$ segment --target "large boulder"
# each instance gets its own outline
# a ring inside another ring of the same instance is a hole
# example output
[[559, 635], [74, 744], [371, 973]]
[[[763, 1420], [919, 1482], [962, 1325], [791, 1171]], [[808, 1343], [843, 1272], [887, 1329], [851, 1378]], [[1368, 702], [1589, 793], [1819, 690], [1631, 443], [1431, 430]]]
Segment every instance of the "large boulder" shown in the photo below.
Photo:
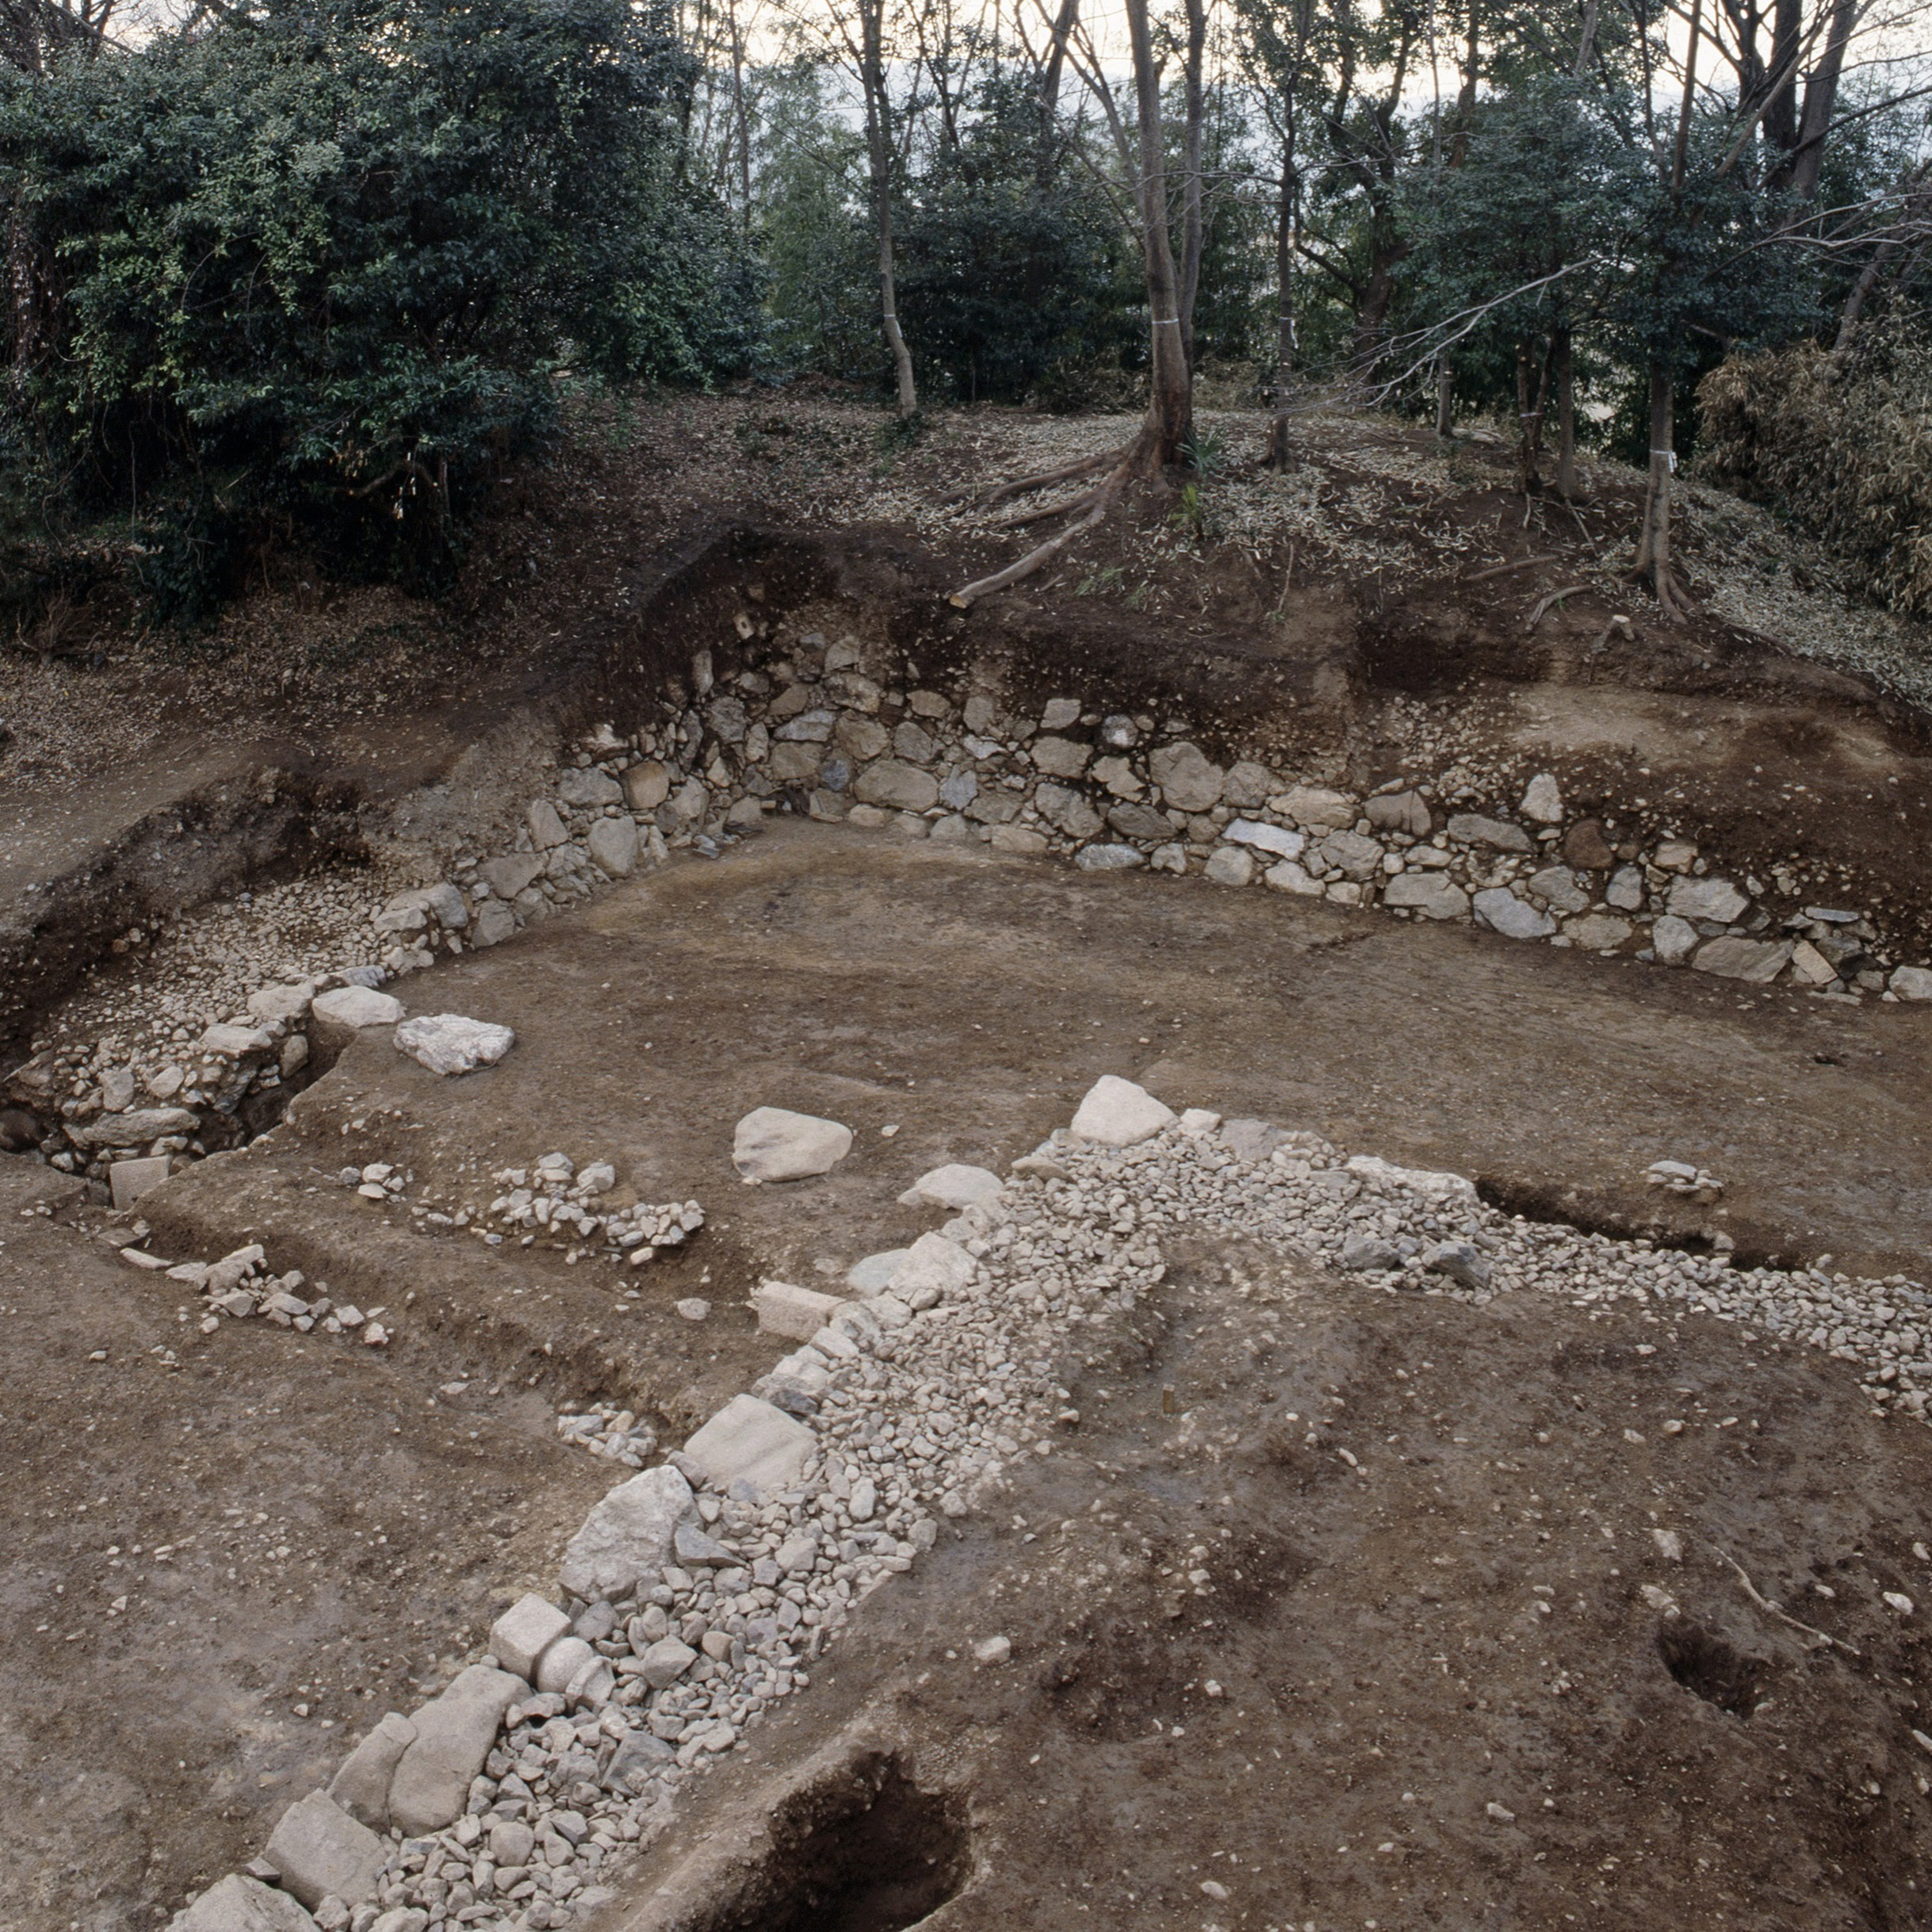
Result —
[[586, 843], [591, 859], [614, 879], [629, 876], [636, 868], [639, 848], [639, 836], [634, 820], [626, 817], [599, 817], [590, 829]]
[[405, 1009], [400, 1000], [372, 988], [353, 985], [331, 989], [316, 997], [310, 1008], [312, 1031], [318, 1045], [328, 1051], [339, 1051], [363, 1030], [396, 1023], [404, 1019]]
[[1131, 1146], [1150, 1138], [1176, 1120], [1176, 1114], [1135, 1084], [1111, 1075], [1102, 1077], [1085, 1096], [1071, 1123], [1071, 1131], [1078, 1138], [1116, 1147]]
[[1003, 1185], [998, 1176], [985, 1168], [952, 1162], [923, 1173], [899, 1199], [901, 1204], [958, 1210], [998, 1198]]
[[939, 782], [931, 772], [902, 760], [885, 759], [870, 766], [852, 786], [853, 797], [859, 802], [886, 808], [918, 813], [930, 809], [939, 799]]
[[885, 1287], [892, 1295], [917, 1309], [959, 1294], [977, 1278], [977, 1263], [966, 1249], [939, 1233], [920, 1236], [889, 1276]]
[[753, 1110], [738, 1121], [734, 1136], [733, 1164], [747, 1181], [765, 1183], [806, 1178], [828, 1172], [849, 1153], [854, 1138], [851, 1130], [840, 1123], [776, 1108], [765, 1107]]
[[1190, 813], [1207, 812], [1221, 800], [1226, 777], [1223, 768], [1211, 762], [1196, 744], [1184, 740], [1155, 749], [1150, 756], [1148, 768], [1167, 805]]
[[677, 1469], [665, 1464], [645, 1471], [610, 1490], [597, 1505], [565, 1548], [560, 1578], [565, 1590], [588, 1601], [616, 1599], [645, 1576], [652, 1575], [668, 1562], [676, 1523], [692, 1503], [691, 1486]]

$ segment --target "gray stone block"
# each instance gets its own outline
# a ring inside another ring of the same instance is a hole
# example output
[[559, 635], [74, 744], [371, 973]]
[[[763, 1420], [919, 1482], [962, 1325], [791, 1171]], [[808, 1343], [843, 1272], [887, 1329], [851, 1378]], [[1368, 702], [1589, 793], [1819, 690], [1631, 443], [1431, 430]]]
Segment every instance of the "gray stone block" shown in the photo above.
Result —
[[470, 1783], [480, 1773], [497, 1735], [503, 1715], [511, 1704], [529, 1693], [524, 1679], [485, 1666], [473, 1666], [462, 1671], [440, 1696], [412, 1715], [418, 1735], [398, 1762], [389, 1789], [388, 1803], [392, 1823], [412, 1835], [439, 1830], [453, 1821], [465, 1808]]
[[495, 1621], [489, 1632], [488, 1647], [503, 1669], [534, 1684], [538, 1662], [546, 1648], [571, 1628], [570, 1621], [561, 1609], [541, 1596], [526, 1594]]
[[675, 1527], [693, 1500], [689, 1484], [676, 1469], [662, 1466], [641, 1472], [606, 1494], [567, 1546], [560, 1574], [564, 1589], [588, 1601], [613, 1600], [626, 1593], [640, 1577], [653, 1574], [668, 1562]]
[[284, 1887], [305, 1906], [312, 1907], [331, 1895], [353, 1907], [373, 1897], [388, 1849], [382, 1838], [342, 1808], [323, 1792], [318, 1789], [289, 1807], [278, 1821], [266, 1848], [265, 1857], [281, 1875]]
[[171, 1919], [167, 1932], [316, 1932], [316, 1921], [290, 1895], [240, 1874], [229, 1874]]
[[398, 1712], [387, 1713], [345, 1761], [327, 1789], [331, 1799], [354, 1819], [378, 1831], [387, 1831], [389, 1823], [388, 1797], [396, 1766], [418, 1735], [412, 1722]]

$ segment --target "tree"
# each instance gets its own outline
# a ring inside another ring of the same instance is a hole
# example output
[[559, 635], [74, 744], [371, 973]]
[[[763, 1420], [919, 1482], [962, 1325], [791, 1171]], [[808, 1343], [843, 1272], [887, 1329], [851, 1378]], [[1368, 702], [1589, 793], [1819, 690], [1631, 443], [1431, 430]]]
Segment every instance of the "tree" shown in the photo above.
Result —
[[1192, 375], [1180, 314], [1180, 290], [1169, 230], [1160, 67], [1156, 61], [1148, 0], [1125, 0], [1134, 90], [1137, 178], [1134, 185], [1149, 316], [1150, 349], [1149, 396], [1140, 431], [1126, 448], [999, 487], [986, 500], [994, 501], [1103, 472], [1102, 481], [1069, 502], [1015, 519], [1023, 523], [1048, 515], [1070, 517], [1060, 531], [1011, 564], [953, 592], [951, 602], [961, 608], [1035, 573], [1082, 532], [1101, 521], [1130, 484], [1153, 479], [1172, 465], [1192, 461]]
[[[898, 415], [905, 421], [916, 415], [918, 403], [913, 362], [902, 332], [898, 311], [893, 216], [925, 63], [919, 59], [909, 63], [909, 75], [899, 83], [905, 98], [895, 92], [894, 71], [903, 69], [912, 26], [897, 0], [832, 0], [820, 29], [828, 32], [859, 92], [876, 259], [880, 326], [893, 372]], [[817, 22], [817, 15], [795, 15], [801, 22]]]
[[28, 244], [48, 295], [40, 339], [28, 344], [13, 415], [27, 442], [46, 451], [78, 511], [128, 520], [144, 583], [165, 606], [193, 611], [218, 596], [231, 561], [265, 529], [299, 530], [346, 568], [392, 569], [433, 580], [448, 569], [464, 515], [504, 457], [544, 446], [554, 429], [560, 376], [696, 381], [746, 362], [756, 342], [755, 285], [724, 209], [683, 178], [680, 126], [688, 67], [620, 0], [344, 1], [339, 7], [283, 10], [0, 81], [0, 186], [29, 216]]
[[1417, 176], [1400, 212], [1414, 243], [1405, 270], [1402, 308], [1460, 328], [1455, 346], [1467, 389], [1504, 404], [1517, 420], [1520, 483], [1525, 493], [1541, 488], [1541, 450], [1554, 400], [1559, 453], [1555, 491], [1566, 499], [1575, 494], [1573, 349], [1578, 331], [1597, 320], [1624, 278], [1625, 250], [1636, 225], [1643, 183], [1636, 162], [1593, 105], [1591, 90], [1567, 78], [1532, 82], [1477, 104], [1460, 128], [1460, 164]]

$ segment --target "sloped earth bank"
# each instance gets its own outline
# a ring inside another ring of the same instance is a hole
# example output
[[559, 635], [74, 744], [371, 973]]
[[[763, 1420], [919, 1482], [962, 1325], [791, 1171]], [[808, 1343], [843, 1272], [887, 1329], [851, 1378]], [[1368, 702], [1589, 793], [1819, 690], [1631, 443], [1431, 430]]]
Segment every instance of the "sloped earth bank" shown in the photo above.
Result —
[[[706, 854], [789, 815], [1026, 854], [1059, 852], [1088, 870], [1152, 869], [1435, 921], [1477, 921], [1516, 939], [1689, 969], [1756, 996], [1773, 983], [1831, 1000], [1932, 999], [1922, 838], [1926, 774], [1915, 716], [1843, 675], [1733, 637], [1720, 668], [1710, 641], [1626, 643], [1609, 658], [1519, 657], [1464, 610], [1449, 641], [1414, 638], [1393, 656], [1377, 626], [1312, 594], [1283, 626], [1210, 643], [1117, 612], [1043, 613], [1016, 602], [962, 616], [886, 546], [821, 545], [740, 528], [655, 564], [635, 626], [601, 619], [558, 656], [545, 698], [522, 683], [476, 694], [413, 734], [413, 789], [354, 734], [291, 788], [285, 772], [258, 771], [245, 786], [261, 809], [206, 820], [192, 852], [169, 843], [193, 813], [163, 807], [76, 864], [66, 835], [15, 855], [17, 957], [13, 1014], [34, 1052], [0, 1084], [0, 1146], [29, 1146], [98, 1181], [128, 1156], [189, 1159], [245, 1142], [326, 1063], [331, 1043], [309, 1027], [308, 998], [352, 972], [407, 974], [441, 951], [486, 947], [681, 847]], [[107, 917], [139, 916], [60, 1012], [33, 1018]], [[182, 899], [254, 869], [270, 878], [205, 914], [178, 918]], [[289, 878], [307, 843], [344, 862]], [[294, 805], [327, 792], [335, 802], [318, 819]], [[56, 851], [68, 869], [49, 882], [33, 868]]]
[[[1928, 1232], [1922, 1008], [1735, 999], [1711, 981], [1303, 901], [801, 824], [625, 885], [503, 945], [405, 979], [410, 1004], [511, 1023], [519, 1043], [502, 1065], [445, 1083], [366, 1035], [262, 1138], [183, 1170], [141, 1203], [155, 1253], [213, 1257], [244, 1241], [398, 1322], [387, 1351], [252, 1321], [200, 1326], [191, 1294], [113, 1260], [94, 1207], [10, 1219], [5, 1239], [10, 1643], [0, 1666], [19, 1800], [9, 1811], [9, 1921], [35, 1928], [152, 1922], [259, 1850], [274, 1820], [384, 1708], [407, 1708], [479, 1649], [490, 1616], [525, 1588], [553, 1589], [556, 1553], [611, 1474], [549, 1430], [554, 1402], [621, 1401], [673, 1442], [773, 1361], [743, 1301], [767, 1275], [817, 1284], [935, 1222], [896, 1197], [915, 1174], [948, 1159], [1004, 1166], [1061, 1124], [1098, 1074], [1128, 1074], [1171, 1101], [1315, 1130], [1344, 1149], [1476, 1176], [1493, 1199], [1647, 1221], [1647, 1163], [1681, 1155], [1726, 1181], [1722, 1204], [1670, 1203], [1683, 1239], [1830, 1253], [1861, 1276], [1912, 1270]], [[1158, 1231], [1168, 1272], [1110, 1320], [1044, 1326], [1050, 1455], [1016, 1454], [908, 1572], [866, 1599], [797, 1695], [679, 1798], [671, 1827], [603, 1911], [636, 1927], [1201, 1925], [1917, 1925], [1926, 1824], [1919, 1625], [1932, 1596], [1924, 1431], [1877, 1414], [1849, 1366], [1653, 1298], [1590, 1305], [1530, 1289], [1463, 1301], [1327, 1271], [1211, 1215]], [[406, 1165], [413, 1208], [479, 1199], [488, 1173], [553, 1147], [611, 1164], [642, 1199], [700, 1200], [704, 1233], [642, 1270], [475, 1239], [335, 1179], [350, 1164]], [[822, 1180], [748, 1190], [729, 1165], [733, 1122], [767, 1103], [846, 1120], [855, 1151]], [[1107, 1202], [1134, 1174], [1070, 1153]], [[9, 1163], [18, 1198], [78, 1184]], [[1759, 1599], [1838, 1639], [1823, 1648]]]

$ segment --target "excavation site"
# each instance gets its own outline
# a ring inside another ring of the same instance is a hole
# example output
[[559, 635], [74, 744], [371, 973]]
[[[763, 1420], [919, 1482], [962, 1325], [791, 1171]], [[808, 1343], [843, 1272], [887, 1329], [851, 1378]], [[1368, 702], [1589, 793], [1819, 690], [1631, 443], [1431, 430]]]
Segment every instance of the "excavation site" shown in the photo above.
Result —
[[1038, 575], [959, 604], [952, 593], [1020, 553], [973, 488], [1109, 449], [1131, 423], [960, 411], [880, 482], [860, 404], [675, 396], [502, 485], [454, 590], [437, 597], [270, 568], [192, 650], [163, 629], [0, 663], [0, 1425], [6, 1483], [0, 1923], [24, 1931], [1063, 1932], [1064, 1928], [1902, 1928], [1932, 1923], [1932, 1709], [1920, 1696], [1932, 1594], [1932, 747], [1926, 632], [1840, 588], [1807, 541], [1716, 488], [1685, 484], [1679, 560], [1697, 607], [1675, 623], [1616, 574], [1643, 477], [1591, 458], [1586, 503], [1525, 503], [1506, 443], [1341, 410], [1304, 423], [1292, 471], [1231, 470], [1223, 538], [1204, 549], [1157, 511], [1123, 513]]

